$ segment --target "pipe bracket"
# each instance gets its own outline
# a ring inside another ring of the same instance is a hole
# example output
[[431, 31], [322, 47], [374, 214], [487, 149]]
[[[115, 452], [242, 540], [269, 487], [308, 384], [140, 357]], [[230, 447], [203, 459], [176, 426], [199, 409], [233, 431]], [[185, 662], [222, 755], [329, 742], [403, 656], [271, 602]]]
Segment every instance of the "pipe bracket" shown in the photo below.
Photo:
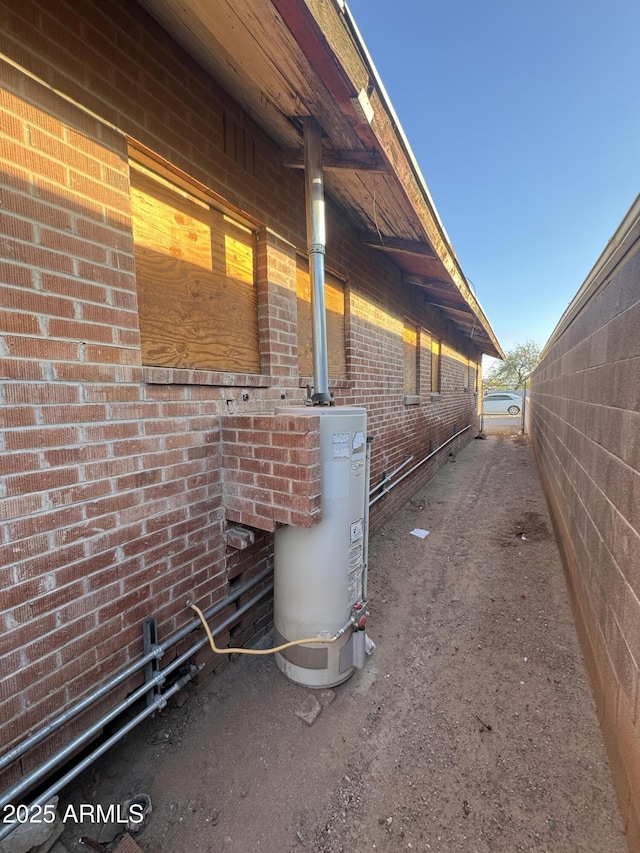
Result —
[[320, 254], [325, 255], [326, 252], [325, 245], [321, 243], [311, 243], [307, 248], [307, 255], [316, 254]]

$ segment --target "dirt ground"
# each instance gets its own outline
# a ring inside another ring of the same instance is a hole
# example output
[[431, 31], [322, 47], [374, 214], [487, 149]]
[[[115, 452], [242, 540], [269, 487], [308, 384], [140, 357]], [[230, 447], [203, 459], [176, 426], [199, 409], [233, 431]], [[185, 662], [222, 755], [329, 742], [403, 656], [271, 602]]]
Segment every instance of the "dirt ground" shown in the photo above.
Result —
[[[136, 841], [144, 853], [338, 853], [342, 851], [414, 851], [623, 853], [626, 849], [596, 715], [568, 607], [561, 566], [527, 438], [521, 436], [493, 435], [469, 443], [370, 543], [370, 635], [378, 647], [365, 668], [335, 690], [335, 696], [311, 727], [295, 714], [312, 691], [285, 680], [270, 658], [240, 658], [177, 707], [170, 707], [133, 733], [65, 793], [61, 802], [118, 803], [141, 791], [150, 795], [154, 809]], [[96, 839], [100, 827], [67, 824], [56, 853], [88, 850], [76, 841], [83, 832]], [[410, 534], [415, 527], [430, 531], [424, 540]]]

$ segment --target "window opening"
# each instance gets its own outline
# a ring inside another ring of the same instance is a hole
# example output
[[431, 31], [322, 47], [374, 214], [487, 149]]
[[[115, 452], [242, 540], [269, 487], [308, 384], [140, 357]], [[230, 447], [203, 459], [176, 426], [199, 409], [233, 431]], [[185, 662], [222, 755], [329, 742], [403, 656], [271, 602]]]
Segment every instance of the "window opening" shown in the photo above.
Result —
[[136, 162], [131, 161], [132, 226], [134, 241], [142, 358], [144, 365], [260, 373], [257, 306], [255, 234], [252, 229], [178, 185]]

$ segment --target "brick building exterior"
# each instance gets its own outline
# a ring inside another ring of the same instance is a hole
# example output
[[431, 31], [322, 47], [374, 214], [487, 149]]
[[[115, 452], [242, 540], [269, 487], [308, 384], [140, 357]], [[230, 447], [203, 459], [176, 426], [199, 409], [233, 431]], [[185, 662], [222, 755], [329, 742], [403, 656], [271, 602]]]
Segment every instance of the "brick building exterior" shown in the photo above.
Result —
[[640, 851], [640, 721], [639, 716], [640, 604], [640, 200], [636, 201], [557, 327], [531, 380], [531, 438], [565, 567], [567, 583], [581, 645], [590, 676], [630, 849]]
[[[0, 741], [8, 749], [141, 655], [141, 621], [152, 614], [165, 638], [190, 621], [187, 597], [205, 608], [272, 564], [272, 534], [277, 524], [312, 525], [318, 518], [320, 484], [318, 440], [312, 419], [274, 414], [277, 406], [304, 402], [310, 373], [303, 171], [284, 165], [281, 146], [141, 6], [124, 0], [14, 3], [0, 1], [0, 160], [2, 435], [0, 658]], [[440, 282], [409, 275], [388, 246], [367, 246], [344, 199], [328, 191], [327, 294], [331, 390], [337, 404], [365, 405], [373, 436], [372, 485], [411, 456], [419, 460], [459, 433], [449, 450], [470, 440], [476, 432], [481, 353], [501, 354], [487, 320], [467, 290], [450, 247], [438, 236], [430, 261], [441, 266]], [[372, 526], [380, 526], [448, 457], [438, 453], [372, 507]], [[7, 768], [0, 778], [4, 789], [87, 724], [85, 714]], [[236, 645], [266, 632], [272, 616], [268, 599], [230, 629]], [[407, 190], [402, 204], [417, 209], [414, 177], [398, 178], [398, 170], [378, 181]], [[133, 677], [90, 712], [95, 715], [137, 684]], [[207, 656], [207, 672], [222, 663]], [[438, 302], [432, 294], [451, 290]]]

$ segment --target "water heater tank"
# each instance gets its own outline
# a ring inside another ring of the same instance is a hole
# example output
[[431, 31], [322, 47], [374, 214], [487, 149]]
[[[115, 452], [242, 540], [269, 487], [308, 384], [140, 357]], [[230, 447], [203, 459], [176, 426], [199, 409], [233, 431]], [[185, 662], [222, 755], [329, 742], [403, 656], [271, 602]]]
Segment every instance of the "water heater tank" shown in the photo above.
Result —
[[[320, 441], [322, 461], [321, 503], [322, 519], [315, 527], [307, 528], [286, 526], [276, 530], [274, 546], [274, 621], [277, 644], [308, 637], [331, 638], [348, 623], [354, 608], [363, 599], [366, 485], [366, 409], [353, 407], [309, 408], [283, 408], [278, 412], [320, 417]], [[360, 652], [360, 639], [364, 644], [364, 631], [354, 632], [350, 627], [335, 643], [295, 646], [276, 654], [277, 666], [292, 680], [311, 687], [331, 687], [344, 681], [352, 674]]]

